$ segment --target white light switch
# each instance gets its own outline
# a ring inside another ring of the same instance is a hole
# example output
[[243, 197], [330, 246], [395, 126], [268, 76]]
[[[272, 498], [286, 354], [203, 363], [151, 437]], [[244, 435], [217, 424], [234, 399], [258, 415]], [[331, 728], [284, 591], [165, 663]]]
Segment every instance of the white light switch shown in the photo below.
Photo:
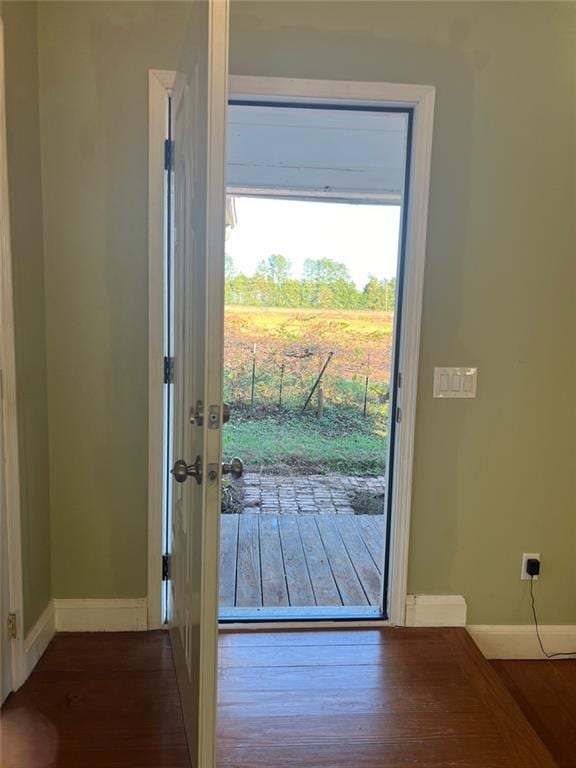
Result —
[[435, 367], [434, 372], [434, 377], [433, 396], [436, 398], [475, 398], [477, 389], [477, 368], [469, 367]]

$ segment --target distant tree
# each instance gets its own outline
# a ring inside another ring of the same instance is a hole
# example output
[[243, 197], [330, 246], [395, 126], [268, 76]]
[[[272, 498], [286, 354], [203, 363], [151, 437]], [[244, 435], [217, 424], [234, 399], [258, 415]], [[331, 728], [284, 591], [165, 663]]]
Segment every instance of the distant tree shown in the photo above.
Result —
[[257, 273], [261, 274], [277, 285], [281, 285], [290, 277], [292, 266], [290, 261], [284, 256], [280, 254], [272, 254], [266, 259], [261, 261], [257, 268]]
[[233, 257], [229, 254], [225, 254], [225, 303], [236, 303], [234, 299], [234, 285], [237, 272], [234, 263]]
[[328, 258], [322, 258], [317, 260], [311, 259], [306, 259], [303, 268], [303, 279], [320, 284], [327, 285], [332, 285], [339, 281], [352, 282], [350, 276], [348, 269], [345, 264], [333, 260]]
[[362, 304], [364, 308], [382, 311], [389, 311], [394, 308], [395, 300], [395, 278], [389, 280], [385, 279], [379, 280], [371, 274], [362, 292]]
[[355, 288], [346, 265], [328, 258], [320, 259], [306, 259], [303, 266], [303, 292], [307, 305], [336, 308], [347, 308], [350, 302], [351, 290]]
[[280, 254], [273, 254], [259, 263], [253, 275], [249, 276], [237, 271], [232, 257], [226, 255], [225, 297], [227, 303], [259, 306], [302, 307], [312, 307], [342, 309], [368, 309], [391, 312], [395, 303], [395, 278], [379, 280], [372, 274], [363, 289], [359, 290], [353, 281], [345, 264], [326, 258], [305, 260], [302, 276], [299, 280], [291, 276], [292, 265], [286, 257]]
[[384, 306], [384, 311], [393, 311], [395, 307], [396, 297], [396, 277], [384, 281], [385, 283]]
[[236, 276], [237, 272], [233, 257], [229, 254], [225, 254], [225, 274], [227, 278], [232, 278]]
[[379, 310], [383, 309], [384, 299], [384, 287], [382, 282], [377, 279], [374, 275], [370, 274], [367, 282], [363, 290], [363, 304], [366, 309], [370, 309]]

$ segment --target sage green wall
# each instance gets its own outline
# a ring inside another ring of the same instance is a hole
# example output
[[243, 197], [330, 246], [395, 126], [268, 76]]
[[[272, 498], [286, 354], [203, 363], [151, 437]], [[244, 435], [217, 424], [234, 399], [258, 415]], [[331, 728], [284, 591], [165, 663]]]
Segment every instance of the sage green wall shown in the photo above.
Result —
[[52, 2], [39, 4], [38, 23], [46, 281], [50, 439], [53, 588], [57, 598], [130, 597], [146, 596], [147, 528], [147, 317], [148, 265], [147, 260], [148, 68], [176, 69], [181, 54], [189, 10], [188, 3], [120, 2]]
[[[576, 401], [575, 394], [576, 264], [576, 5], [564, 3], [260, 3], [232, 2], [231, 71], [240, 74], [368, 80], [432, 84], [437, 88], [417, 416], [409, 589], [416, 593], [465, 594], [471, 623], [530, 623], [527, 585], [518, 581], [522, 552], [541, 552], [544, 567], [537, 588], [541, 619], [546, 622], [576, 622]], [[461, 364], [480, 367], [477, 401], [444, 401], [431, 399], [433, 366]]]
[[[571, 339], [576, 323], [575, 210], [576, 14], [572, 4], [291, 2], [254, 3], [232, 0], [231, 72], [244, 74], [429, 83], [437, 86], [437, 97], [419, 389], [409, 587], [414, 592], [465, 594], [473, 623], [529, 623], [526, 587], [518, 578], [522, 551], [540, 551], [544, 565], [538, 591], [543, 622], [575, 623], [576, 562], [574, 353]], [[58, 597], [142, 596], [146, 589], [147, 254], [146, 249], [146, 68], [175, 68], [185, 29], [185, 3], [43, 3], [38, 13], [46, 290], [54, 595]], [[431, 399], [432, 366], [463, 363], [480, 366], [479, 395], [476, 401], [443, 402]]]
[[24, 618], [25, 632], [35, 623], [50, 599], [51, 587], [48, 434], [44, 282], [38, 92], [38, 71], [35, 3], [4, 2], [1, 7], [5, 31], [6, 94], [8, 163], [12, 246], [18, 416], [21, 493]]

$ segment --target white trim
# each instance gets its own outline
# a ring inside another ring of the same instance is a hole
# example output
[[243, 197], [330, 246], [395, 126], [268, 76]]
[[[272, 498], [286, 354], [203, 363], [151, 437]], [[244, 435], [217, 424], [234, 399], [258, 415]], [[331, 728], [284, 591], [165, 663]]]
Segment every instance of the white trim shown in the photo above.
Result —
[[396, 433], [395, 454], [395, 465], [392, 469], [393, 477], [393, 495], [391, 523], [391, 543], [389, 581], [389, 617], [393, 623], [401, 625], [405, 617], [406, 605], [413, 467], [421, 323], [429, 195], [435, 88], [417, 88], [418, 100], [414, 106], [413, 132], [410, 175], [409, 212], [406, 236], [402, 326], [398, 364], [398, 370], [402, 375], [402, 386], [398, 392], [398, 403], [403, 418]]
[[462, 627], [466, 626], [467, 605], [463, 596], [455, 595], [406, 595], [406, 608], [405, 625], [409, 627]]
[[149, 299], [148, 452], [148, 629], [155, 629], [162, 626], [162, 572], [161, 563], [162, 541], [162, 518], [164, 487], [163, 423], [164, 419], [164, 387], [162, 370], [164, 321], [164, 263], [165, 231], [164, 178], [164, 144], [167, 134], [167, 98], [174, 85], [175, 73], [150, 69], [148, 82], [149, 100], [149, 164], [148, 205], [149, 227], [148, 249], [149, 269]]
[[147, 598], [134, 598], [132, 599], [54, 599], [55, 628], [57, 632], [77, 631], [82, 632], [105, 631], [143, 631], [148, 628], [147, 609]]
[[236, 99], [260, 97], [272, 101], [320, 102], [365, 105], [400, 106], [412, 107], [414, 112], [411, 154], [410, 182], [405, 254], [405, 270], [402, 325], [398, 369], [402, 374], [402, 386], [398, 392], [398, 404], [402, 413], [402, 420], [396, 429], [395, 461], [392, 470], [392, 489], [391, 550], [390, 554], [388, 616], [394, 625], [405, 624], [413, 461], [420, 338], [432, 142], [435, 88], [430, 86], [384, 83], [371, 83], [244, 76], [229, 76], [229, 97]]
[[152, 80], [156, 81], [161, 88], [163, 93], [170, 93], [174, 87], [176, 75], [176, 71], [151, 69], [149, 72], [149, 94], [151, 91], [151, 82]]
[[328, 191], [320, 189], [309, 189], [305, 192], [287, 187], [281, 189], [262, 187], [237, 187], [227, 185], [227, 194], [236, 197], [260, 197], [296, 200], [329, 200], [335, 202], [348, 202], [352, 200], [364, 204], [392, 205], [397, 206], [401, 203], [401, 196], [393, 193], [382, 193], [374, 192], [370, 193], [352, 192], [345, 193], [334, 191]]
[[[539, 646], [534, 625], [470, 625], [466, 628], [485, 657], [489, 659], [541, 659], [545, 658]], [[544, 625], [539, 628], [544, 647], [547, 653], [567, 653], [576, 651], [576, 625]]]
[[229, 75], [229, 99], [256, 98], [279, 102], [295, 100], [305, 103], [335, 103], [364, 105], [415, 106], [425, 101], [436, 90], [432, 86], [386, 83], [305, 79]]
[[27, 635], [24, 641], [25, 665], [25, 674], [27, 679], [45, 651], [56, 631], [54, 605], [51, 599], [40, 617]]
[[[398, 404], [402, 410], [402, 421], [396, 432], [396, 459], [393, 474], [393, 502], [388, 613], [391, 623], [402, 626], [405, 622], [414, 439], [422, 303], [435, 91], [433, 86], [272, 78], [231, 75], [228, 80], [230, 98], [264, 97], [269, 100], [284, 101], [291, 100], [337, 103], [375, 104], [412, 107], [414, 111], [411, 162], [408, 229], [406, 236], [405, 273], [403, 302], [404, 310], [398, 369], [403, 373], [403, 385], [399, 392]], [[162, 327], [163, 284], [158, 279], [158, 270], [162, 271], [162, 264], [157, 264], [162, 248], [157, 237], [163, 214], [149, 204], [150, 250], [150, 374], [151, 378], [149, 422], [149, 605], [151, 626], [157, 626], [156, 621], [160, 614], [155, 607], [154, 596], [158, 582], [161, 525], [158, 521], [161, 507], [158, 501], [158, 480], [153, 480], [161, 463], [162, 432], [158, 425], [162, 419], [157, 392], [151, 379], [158, 374], [155, 361], [162, 357], [162, 338], [158, 339], [158, 329]], [[153, 120], [157, 130], [165, 118], [162, 105], [165, 95], [156, 87], [150, 98], [151, 138]], [[163, 188], [163, 174], [150, 158], [149, 192], [150, 200]], [[164, 72], [162, 76], [165, 90], [171, 87], [175, 73]]]
[[7, 539], [9, 578], [10, 611], [16, 613], [17, 627], [17, 637], [12, 642], [11, 654], [12, 664], [12, 686], [15, 691], [25, 680], [23, 630], [23, 599], [19, 460], [16, 381], [12, 275], [6, 129], [4, 53], [4, 28], [0, 19], [0, 365], [2, 369], [2, 402], [3, 412], [5, 476], [5, 495], [7, 522]]

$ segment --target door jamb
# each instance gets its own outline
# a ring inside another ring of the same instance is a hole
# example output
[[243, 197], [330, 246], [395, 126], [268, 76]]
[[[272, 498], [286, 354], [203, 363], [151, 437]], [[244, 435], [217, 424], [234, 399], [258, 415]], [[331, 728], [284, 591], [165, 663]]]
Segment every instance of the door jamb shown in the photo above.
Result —
[[162, 628], [162, 548], [163, 536], [162, 515], [164, 496], [164, 434], [163, 430], [164, 414], [164, 373], [163, 366], [164, 344], [164, 264], [166, 237], [165, 204], [165, 165], [164, 144], [167, 134], [168, 98], [174, 86], [176, 72], [150, 69], [148, 80], [149, 104], [149, 163], [148, 206], [149, 312], [148, 423], [148, 594], [147, 603], [148, 629]]
[[[390, 564], [387, 614], [392, 625], [405, 625], [413, 460], [420, 337], [435, 94], [434, 86], [241, 76], [230, 75], [229, 80], [229, 99], [260, 98], [267, 101], [285, 101], [341, 103], [347, 105], [408, 106], [413, 110], [413, 125], [407, 229], [405, 236], [405, 274], [403, 290], [403, 322], [397, 366], [402, 375], [402, 385], [398, 389], [398, 406], [401, 410], [402, 420], [396, 431], [396, 455], [393, 467]], [[161, 377], [163, 310], [163, 206], [164, 172], [162, 143], [165, 133], [159, 141], [159, 130], [165, 123], [165, 103], [176, 73], [150, 71], [149, 89], [150, 149], [149, 172], [149, 446], [149, 524], [148, 603], [149, 628], [161, 626], [160, 603], [161, 577], [160, 556], [161, 550], [162, 428], [163, 406]]]
[[5, 83], [4, 27], [0, 19], [0, 346], [1, 392], [3, 415], [3, 429], [5, 472], [5, 505], [7, 520], [7, 540], [10, 612], [16, 613], [17, 637], [11, 641], [12, 687], [15, 691], [25, 681], [22, 551], [21, 546], [21, 518], [16, 376], [11, 243], [9, 213], [9, 197], [7, 155]]

